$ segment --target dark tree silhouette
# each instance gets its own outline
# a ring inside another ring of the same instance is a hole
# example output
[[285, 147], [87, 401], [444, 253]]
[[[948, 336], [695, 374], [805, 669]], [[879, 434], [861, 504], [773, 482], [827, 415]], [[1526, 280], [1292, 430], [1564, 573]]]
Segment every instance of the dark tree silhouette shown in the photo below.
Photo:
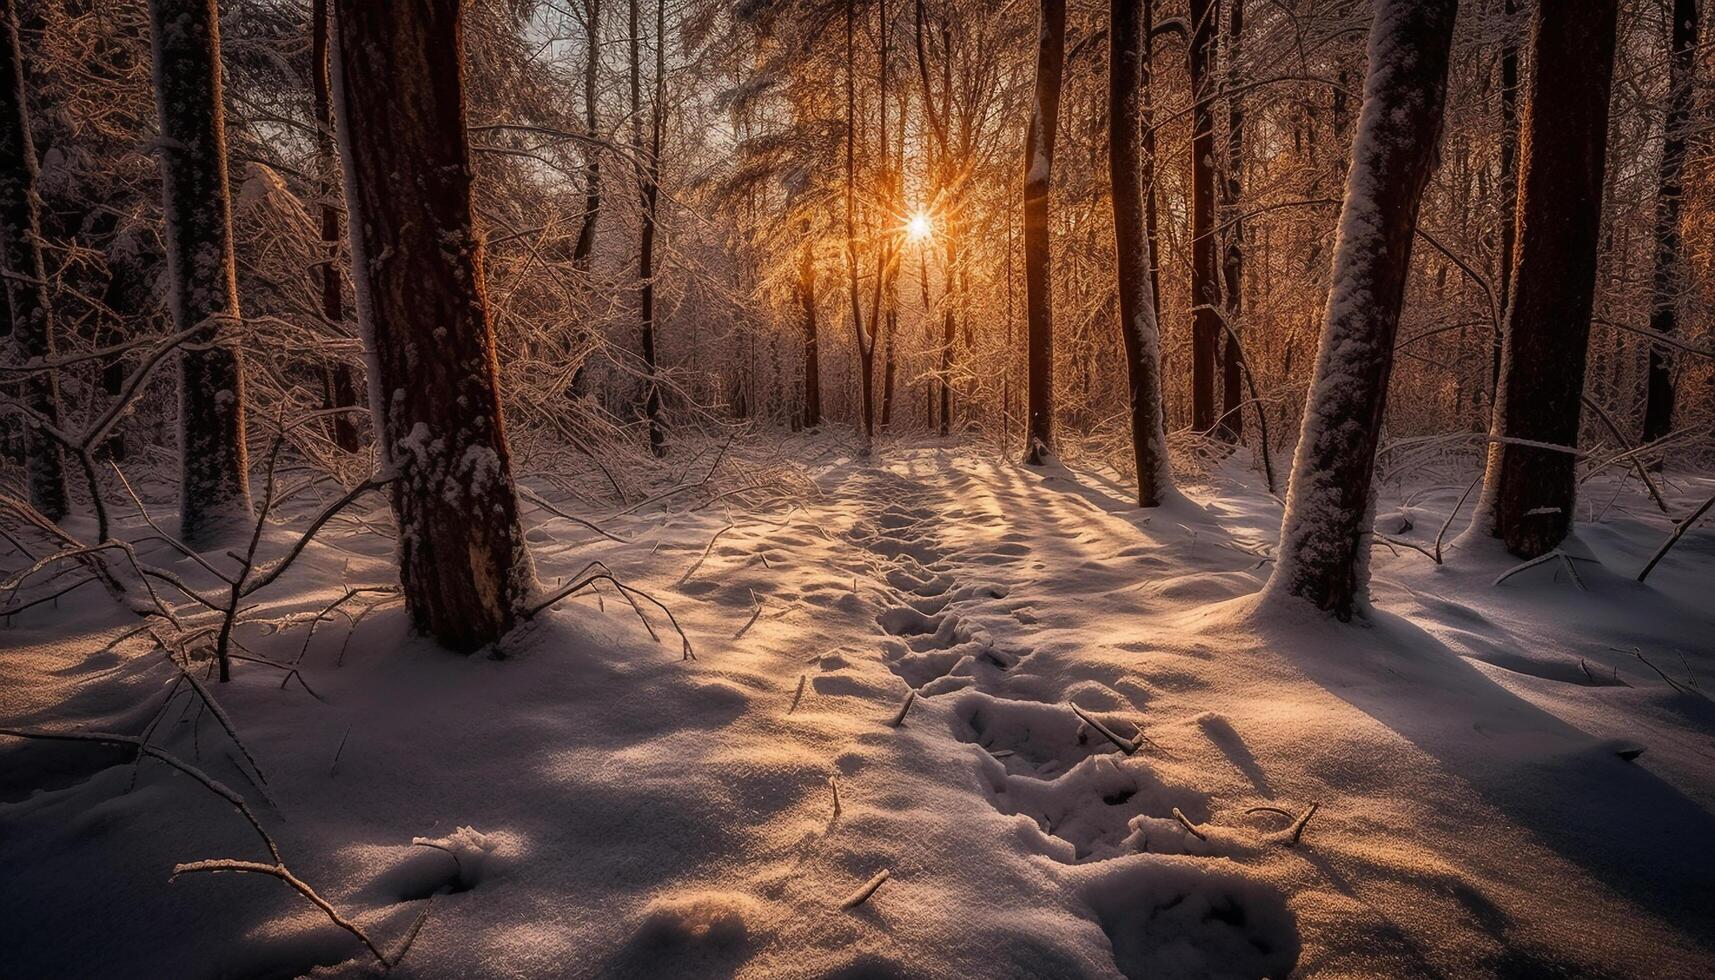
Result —
[[1595, 280], [1618, 0], [1566, 0], [1539, 5], [1532, 21], [1532, 73], [1521, 144], [1523, 164], [1516, 222], [1517, 252], [1507, 319], [1493, 435], [1476, 521], [1487, 521], [1513, 554], [1530, 559], [1557, 547], [1570, 529], [1576, 490], [1575, 463]]
[[207, 542], [250, 512], [245, 435], [245, 397], [241, 356], [230, 334], [240, 315], [232, 247], [217, 0], [150, 0], [154, 63], [154, 85], [161, 132], [159, 147], [163, 180], [169, 303], [176, 331], [207, 327], [200, 341], [184, 346], [180, 361], [181, 537], [193, 544]]
[[[0, 0], [0, 16], [5, 36], [0, 39], [0, 271], [4, 272], [12, 341], [19, 359], [51, 358], [55, 352], [54, 324], [41, 248], [40, 223], [36, 185], [38, 169], [32, 137], [14, 0]], [[36, 422], [57, 425], [59, 404], [57, 373], [49, 369], [28, 376], [23, 385], [24, 404], [40, 419], [26, 425], [26, 469], [30, 504], [51, 520], [60, 521], [69, 512], [63, 446]]]
[[[322, 313], [331, 324], [343, 323], [345, 315], [340, 270], [340, 216], [337, 201], [337, 172], [331, 94], [329, 86], [329, 19], [326, 0], [312, 0], [312, 87], [317, 133], [318, 188], [320, 195], [320, 232], [326, 254], [320, 268]], [[346, 409], [358, 405], [357, 384], [352, 366], [341, 359], [324, 367], [324, 409]], [[331, 417], [330, 425], [334, 443], [347, 452], [357, 452], [361, 447], [357, 418], [350, 411], [343, 411]]]
[[1217, 356], [1222, 329], [1220, 319], [1220, 259], [1215, 229], [1216, 165], [1213, 131], [1213, 104], [1215, 97], [1214, 48], [1219, 16], [1219, 0], [1189, 0], [1191, 35], [1188, 51], [1188, 65], [1193, 94], [1191, 157], [1192, 190], [1191, 211], [1191, 281], [1193, 365], [1192, 392], [1194, 429], [1207, 433], [1217, 426]]
[[[1698, 34], [1698, 12], [1696, 0], [1674, 0], [1672, 12], [1668, 104], [1664, 127], [1664, 144], [1660, 163], [1655, 225], [1655, 248], [1650, 327], [1652, 331], [1670, 337], [1678, 333], [1679, 299], [1684, 282], [1685, 263], [1681, 228], [1687, 143], [1695, 97], [1695, 63]], [[1672, 351], [1657, 343], [1650, 348], [1646, 403], [1642, 434], [1645, 442], [1652, 442], [1666, 435], [1672, 429], [1675, 398]]]

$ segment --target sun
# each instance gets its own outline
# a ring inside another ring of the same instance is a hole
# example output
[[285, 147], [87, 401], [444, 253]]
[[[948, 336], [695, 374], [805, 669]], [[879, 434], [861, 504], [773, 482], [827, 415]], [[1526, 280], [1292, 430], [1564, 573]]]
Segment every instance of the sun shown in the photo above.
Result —
[[931, 219], [927, 213], [919, 211], [913, 214], [909, 219], [906, 226], [906, 231], [909, 238], [914, 241], [923, 241], [931, 237], [933, 230]]

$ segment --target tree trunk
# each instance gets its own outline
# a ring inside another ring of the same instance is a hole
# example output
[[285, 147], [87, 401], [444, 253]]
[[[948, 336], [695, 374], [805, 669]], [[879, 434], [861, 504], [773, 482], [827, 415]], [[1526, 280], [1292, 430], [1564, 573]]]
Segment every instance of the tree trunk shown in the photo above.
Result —
[[[206, 326], [201, 342], [183, 347], [180, 362], [181, 537], [193, 544], [210, 542], [222, 529], [250, 515], [245, 428], [245, 400], [241, 355], [232, 334], [240, 315], [232, 247], [217, 6], [215, 0], [150, 0], [155, 92], [159, 114], [166, 245], [169, 269], [168, 298], [176, 332]], [[215, 336], [222, 324], [228, 328], [224, 337]]]
[[[574, 248], [573, 267], [580, 271], [587, 271], [592, 257], [601, 205], [600, 155], [594, 146], [586, 149], [584, 214]], [[585, 127], [590, 140], [598, 139], [597, 93], [600, 46], [600, 0], [584, 0], [583, 9], [586, 25], [586, 46], [584, 70], [584, 103]]]
[[1023, 212], [1024, 216], [1023, 237], [1026, 269], [1028, 416], [1024, 461], [1028, 465], [1043, 465], [1053, 452], [1053, 350], [1051, 261], [1049, 231], [1049, 198], [1064, 64], [1065, 0], [1040, 0], [1039, 40], [1032, 113], [1026, 139]]
[[952, 378], [956, 337], [956, 325], [953, 281], [958, 260], [953, 216], [949, 215], [942, 219], [942, 233], [945, 241], [942, 324], [940, 351], [939, 394], [939, 436], [946, 437], [950, 434], [952, 409]]
[[813, 253], [807, 245], [803, 250], [799, 265], [798, 296], [802, 312], [804, 372], [804, 399], [803, 424], [806, 429], [814, 429], [821, 424], [821, 411], [816, 288], [816, 272]]
[[1492, 441], [1476, 521], [1487, 521], [1512, 554], [1533, 558], [1558, 546], [1570, 528], [1576, 488], [1575, 462], [1597, 262], [1610, 95], [1616, 36], [1617, 0], [1559, 0], [1538, 8], [1532, 23], [1532, 80], [1522, 136], [1523, 166], [1517, 213], [1517, 250], [1493, 435], [1506, 440], [1528, 440], [1532, 445]]
[[1191, 162], [1192, 182], [1191, 219], [1192, 252], [1191, 293], [1193, 312], [1193, 428], [1200, 432], [1211, 432], [1217, 424], [1216, 393], [1217, 354], [1222, 333], [1220, 318], [1219, 260], [1215, 224], [1216, 175], [1213, 134], [1214, 69], [1213, 50], [1219, 16], [1219, 0], [1190, 0], [1189, 11], [1192, 35], [1188, 51], [1189, 74], [1194, 100], [1192, 118]]
[[[336, 149], [333, 135], [334, 123], [329, 85], [329, 22], [326, 0], [312, 0], [312, 85], [317, 134], [318, 191], [320, 198], [320, 233], [326, 256], [320, 268], [322, 313], [331, 324], [341, 324], [344, 320], [343, 297], [339, 266], [341, 229], [337, 195]], [[324, 367], [323, 408], [328, 409], [349, 409], [358, 406], [357, 387], [352, 366], [342, 359], [334, 359]], [[335, 445], [350, 454], [361, 449], [357, 416], [349, 411], [343, 411], [331, 417], [330, 430]]]
[[874, 400], [874, 338], [865, 328], [860, 299], [855, 214], [856, 189], [855, 146], [856, 109], [855, 66], [855, 0], [846, 0], [845, 9], [846, 96], [845, 157], [845, 222], [850, 312], [860, 364], [860, 393], [862, 438], [866, 451], [874, 434], [875, 415]]
[[[642, 192], [642, 222], [639, 254], [640, 304], [640, 346], [648, 377], [645, 398], [651, 452], [659, 458], [665, 455], [665, 433], [661, 419], [662, 402], [656, 344], [654, 245], [657, 231], [661, 144], [665, 110], [664, 50], [666, 41], [664, 27], [664, 0], [658, 0], [655, 77], [651, 117], [651, 143], [644, 168]], [[638, 67], [634, 57], [632, 68], [635, 77]]]
[[1142, 60], [1140, 119], [1142, 134], [1142, 183], [1145, 206], [1145, 226], [1149, 255], [1149, 271], [1152, 305], [1159, 323], [1162, 306], [1159, 275], [1159, 260], [1158, 213], [1156, 179], [1156, 141], [1153, 110], [1153, 58], [1154, 0], [1143, 0], [1142, 27], [1146, 55]]
[[480, 240], [472, 227], [471, 165], [464, 119], [461, 0], [403, 0], [383, 5], [361, 0], [335, 0], [339, 137], [343, 149], [351, 247], [359, 294], [359, 310], [375, 373], [369, 380], [383, 464], [395, 475], [389, 492], [399, 527], [399, 565], [408, 610], [416, 627], [454, 650], [467, 651], [495, 642], [510, 629], [534, 582], [520, 521], [499, 395], [494, 340], [489, 324]]
[[1161, 394], [1158, 323], [1149, 276], [1152, 263], [1146, 229], [1140, 146], [1140, 114], [1145, 40], [1141, 22], [1140, 0], [1112, 0], [1110, 7], [1110, 67], [1108, 84], [1109, 170], [1112, 192], [1120, 322], [1127, 362], [1133, 449], [1140, 507], [1157, 507], [1173, 487], [1166, 446]]
[[[0, 39], [0, 269], [5, 273], [5, 290], [10, 312], [10, 330], [18, 361], [53, 357], [55, 352], [54, 321], [48, 293], [42, 251], [36, 182], [38, 169], [31, 132], [14, 0], [0, 0], [5, 37]], [[50, 520], [59, 521], [69, 513], [63, 446], [36, 423], [25, 424], [27, 485], [31, 504]], [[56, 370], [47, 370], [27, 376], [22, 386], [25, 405], [49, 425], [58, 426], [59, 395]]]
[[1227, 227], [1224, 266], [1226, 310], [1229, 330], [1224, 330], [1224, 346], [1221, 358], [1223, 380], [1222, 411], [1220, 426], [1224, 438], [1237, 443], [1243, 432], [1241, 370], [1242, 356], [1236, 339], [1242, 317], [1243, 223], [1240, 214], [1244, 149], [1244, 124], [1243, 95], [1238, 93], [1239, 75], [1237, 66], [1243, 30], [1243, 0], [1227, 0], [1230, 4], [1228, 38], [1226, 51], [1228, 87], [1234, 94], [1229, 95], [1228, 142], [1225, 205]]
[[[1697, 0], [1674, 0], [1669, 71], [1669, 98], [1664, 127], [1664, 144], [1660, 165], [1655, 221], [1655, 248], [1650, 327], [1656, 333], [1671, 336], [1678, 332], [1678, 299], [1685, 280], [1681, 223], [1686, 144], [1695, 97], [1695, 55], [1698, 33]], [[1650, 346], [1643, 437], [1646, 443], [1663, 438], [1672, 428], [1675, 398], [1672, 351], [1660, 345]]]
[[1419, 205], [1436, 158], [1457, 0], [1378, 0], [1368, 42], [1368, 75], [1340, 221], [1331, 287], [1316, 364], [1287, 495], [1277, 562], [1267, 591], [1300, 597], [1346, 621], [1367, 595], [1374, 459], [1385, 411], [1397, 329], [1405, 289]]
[[[1504, 319], [1510, 306], [1516, 231], [1515, 221], [1518, 198], [1518, 175], [1517, 154], [1519, 135], [1517, 104], [1519, 81], [1519, 53], [1516, 20], [1516, 0], [1503, 0], [1503, 38], [1500, 62], [1500, 105], [1501, 125], [1500, 168], [1500, 195], [1505, 209], [1500, 231], [1500, 262], [1497, 277], [1497, 303]], [[1490, 382], [1492, 418], [1498, 395], [1504, 332], [1500, 324], [1492, 336]]]

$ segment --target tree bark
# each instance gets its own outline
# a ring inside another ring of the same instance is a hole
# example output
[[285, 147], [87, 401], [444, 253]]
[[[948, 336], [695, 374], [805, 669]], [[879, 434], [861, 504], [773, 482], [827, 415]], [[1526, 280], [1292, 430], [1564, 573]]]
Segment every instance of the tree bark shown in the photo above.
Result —
[[1152, 261], [1146, 228], [1143, 192], [1140, 118], [1145, 39], [1141, 19], [1141, 0], [1112, 0], [1110, 7], [1110, 66], [1108, 84], [1109, 172], [1112, 191], [1120, 323], [1127, 363], [1133, 449], [1139, 507], [1157, 507], [1173, 487], [1166, 447], [1160, 377], [1158, 321], [1149, 278]]
[[1243, 225], [1240, 209], [1244, 155], [1244, 122], [1243, 95], [1237, 90], [1240, 78], [1237, 66], [1243, 30], [1243, 0], [1228, 0], [1230, 7], [1226, 52], [1228, 85], [1232, 93], [1229, 98], [1226, 192], [1224, 196], [1226, 246], [1223, 266], [1228, 330], [1223, 330], [1224, 344], [1221, 358], [1222, 374], [1222, 411], [1220, 426], [1224, 438], [1236, 443], [1243, 435], [1241, 366], [1243, 359], [1236, 339], [1242, 319]]
[[496, 354], [487, 311], [481, 241], [472, 227], [471, 165], [464, 119], [461, 0], [403, 0], [381, 5], [363, 0], [335, 0], [339, 137], [343, 149], [351, 247], [359, 294], [359, 311], [375, 374], [369, 380], [383, 462], [395, 474], [389, 493], [399, 526], [399, 565], [407, 606], [416, 627], [454, 650], [469, 651], [494, 642], [510, 629], [534, 582], [520, 521], [498, 388]]
[[1397, 330], [1419, 206], [1434, 163], [1441, 124], [1457, 0], [1378, 0], [1368, 42], [1368, 74], [1340, 221], [1330, 296], [1286, 502], [1277, 561], [1267, 592], [1295, 596], [1348, 621], [1367, 596], [1369, 539], [1373, 521], [1373, 475], [1375, 454], [1384, 417]]
[[[1683, 181], [1691, 116], [1695, 99], [1695, 57], [1699, 26], [1696, 0], [1674, 0], [1672, 12], [1668, 105], [1664, 126], [1664, 144], [1660, 165], [1655, 221], [1655, 247], [1650, 328], [1656, 333], [1671, 337], [1678, 332], [1678, 301], [1684, 281], [1685, 262], [1682, 241]], [[1674, 360], [1671, 349], [1652, 344], [1649, 354], [1646, 405], [1642, 436], [1645, 443], [1656, 441], [1671, 432], [1675, 405]]]
[[802, 315], [804, 374], [804, 397], [803, 424], [806, 429], [816, 428], [821, 422], [821, 409], [816, 288], [816, 270], [813, 252], [807, 245], [802, 251], [799, 263], [798, 294]]
[[[339, 267], [341, 231], [337, 195], [336, 151], [329, 74], [329, 20], [326, 0], [312, 0], [312, 87], [317, 134], [318, 192], [321, 198], [319, 229], [326, 256], [320, 268], [322, 313], [330, 323], [341, 324], [344, 320], [343, 295]], [[328, 409], [349, 409], [358, 405], [357, 387], [352, 366], [343, 360], [335, 359], [324, 367], [324, 389], [323, 408]], [[330, 430], [335, 445], [350, 454], [361, 448], [357, 418], [352, 412], [344, 411], [331, 417]]]
[[[217, 0], [150, 0], [155, 93], [159, 118], [170, 311], [177, 331], [206, 327], [198, 342], [184, 346], [180, 359], [181, 538], [192, 544], [209, 542], [235, 522], [250, 517], [242, 359], [230, 329], [240, 318], [232, 244]], [[216, 336], [221, 325], [228, 325], [227, 337]]]
[[[1517, 104], [1519, 81], [1519, 51], [1515, 21], [1517, 0], [1503, 0], [1503, 38], [1500, 62], [1500, 109], [1501, 121], [1500, 172], [1500, 194], [1505, 210], [1500, 232], [1500, 261], [1498, 275], [1497, 302], [1504, 318], [1510, 304], [1514, 260], [1518, 190], [1518, 173], [1517, 154], [1519, 135]], [[1498, 324], [1491, 345], [1491, 419], [1498, 394], [1504, 331]]]
[[[36, 188], [38, 169], [31, 132], [23, 61], [18, 34], [15, 0], [0, 0], [5, 37], [0, 39], [0, 270], [4, 271], [12, 340], [19, 361], [53, 357], [55, 350], [55, 325], [48, 292], [41, 246], [40, 214]], [[63, 446], [36, 423], [25, 425], [27, 489], [32, 506], [50, 519], [58, 522], [69, 513]], [[49, 424], [58, 426], [59, 397], [57, 371], [49, 370], [27, 376], [21, 388], [25, 405]]]
[[846, 0], [845, 9], [846, 99], [845, 154], [845, 223], [850, 315], [852, 321], [859, 360], [859, 373], [862, 437], [866, 452], [874, 435], [875, 421], [874, 390], [874, 335], [866, 329], [860, 302], [855, 212], [856, 192], [855, 129], [857, 121], [855, 75], [855, 0]]
[[[661, 418], [662, 401], [656, 343], [654, 244], [657, 230], [661, 148], [665, 109], [664, 49], [666, 44], [664, 25], [664, 0], [658, 0], [655, 77], [651, 117], [651, 142], [644, 167], [642, 191], [642, 219], [639, 254], [640, 306], [640, 346], [648, 377], [645, 395], [645, 410], [649, 428], [650, 451], [658, 458], [666, 455], [665, 434]], [[634, 56], [632, 71], [636, 75], [638, 66]]]
[[1054, 402], [1051, 256], [1049, 234], [1049, 200], [1064, 62], [1065, 0], [1040, 0], [1039, 38], [1032, 112], [1026, 138], [1023, 213], [1023, 238], [1026, 270], [1028, 415], [1024, 460], [1028, 465], [1043, 465], [1054, 451], [1053, 424]]
[[[574, 248], [573, 267], [580, 271], [587, 271], [590, 265], [601, 207], [600, 157], [595, 147], [586, 148], [584, 215]], [[597, 93], [600, 46], [600, 0], [584, 0], [583, 6], [586, 25], [586, 46], [584, 70], [584, 115], [587, 134], [593, 140], [598, 138]]]
[[[1513, 277], [1513, 296], [1508, 310], [1494, 431], [1476, 521], [1492, 521], [1492, 530], [1517, 557], [1534, 558], [1558, 546], [1570, 529], [1576, 489], [1575, 465], [1598, 251], [1610, 95], [1616, 39], [1617, 0], [1545, 0], [1532, 21], [1532, 77], [1521, 142], [1524, 163], [1516, 218], [1518, 251]], [[1527, 440], [1531, 446], [1498, 440]]]
[[1216, 164], [1213, 136], [1214, 67], [1213, 50], [1219, 16], [1219, 0], [1190, 0], [1189, 12], [1192, 34], [1188, 50], [1188, 66], [1193, 95], [1191, 158], [1192, 188], [1191, 213], [1192, 258], [1191, 273], [1193, 369], [1193, 428], [1200, 432], [1211, 432], [1217, 424], [1216, 395], [1217, 354], [1222, 331], [1220, 320], [1219, 256], [1215, 231]]

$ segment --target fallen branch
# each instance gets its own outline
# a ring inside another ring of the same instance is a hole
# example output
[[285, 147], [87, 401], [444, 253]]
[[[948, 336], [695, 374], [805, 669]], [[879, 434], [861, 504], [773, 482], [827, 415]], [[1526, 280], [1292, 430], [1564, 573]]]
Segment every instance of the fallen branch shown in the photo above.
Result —
[[889, 723], [889, 727], [898, 728], [903, 724], [909, 712], [917, 697], [917, 691], [913, 688], [908, 694], [906, 698], [898, 712]]
[[884, 868], [844, 901], [841, 906], [843, 910], [851, 910], [865, 903], [890, 876], [890, 872]]
[[1128, 740], [1119, 736], [1092, 715], [1074, 703], [1068, 702], [1069, 706], [1075, 715], [1097, 732], [1118, 747], [1128, 756], [1134, 754], [1143, 744], [1141, 729], [1136, 740]]
[[1684, 520], [1676, 523], [1675, 529], [1656, 551], [1637, 576], [1637, 581], [1642, 583], [1653, 569], [1687, 530], [1694, 526], [1715, 503], [1715, 495], [1706, 500]]
[[1177, 806], [1171, 809], [1172, 815], [1185, 829], [1195, 837], [1200, 840], [1206, 841], [1207, 837], [1204, 831], [1190, 821]]

